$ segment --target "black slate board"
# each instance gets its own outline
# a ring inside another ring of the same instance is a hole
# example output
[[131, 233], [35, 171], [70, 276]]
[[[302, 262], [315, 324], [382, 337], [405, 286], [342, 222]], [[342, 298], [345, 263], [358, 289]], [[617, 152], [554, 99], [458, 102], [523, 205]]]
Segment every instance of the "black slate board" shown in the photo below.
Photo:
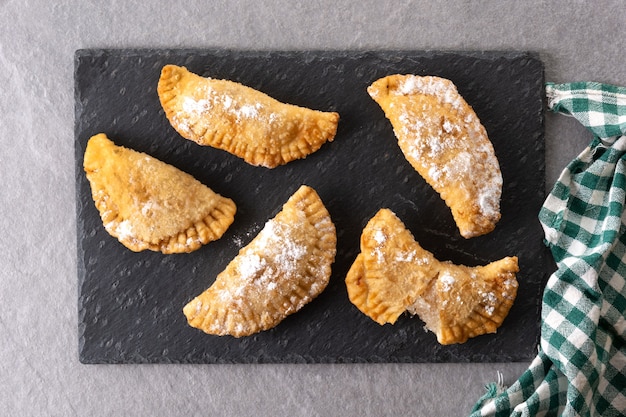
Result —
[[[544, 198], [543, 65], [535, 55], [521, 52], [319, 51], [270, 52], [218, 50], [77, 50], [75, 57], [75, 110], [78, 258], [79, 357], [82, 363], [158, 363], [421, 362], [526, 361], [535, 356], [539, 333], [541, 292], [552, 267], [537, 215]], [[521, 271], [518, 277], [520, 285], [517, 301], [497, 334], [478, 337], [462, 345], [440, 346], [418, 318], [405, 315], [394, 325], [380, 326], [358, 311], [348, 300], [343, 278], [359, 250], [359, 237], [363, 226], [382, 206], [394, 210], [422, 245], [441, 259], [469, 265], [483, 264], [508, 255], [519, 255]], [[181, 307], [211, 284], [215, 277], [302, 183], [316, 188], [330, 212], [338, 232], [338, 252], [329, 286], [317, 299], [270, 331], [239, 339], [207, 335], [187, 325]], [[475, 110], [489, 134], [501, 164], [504, 179], [502, 219], [493, 233], [469, 240], [460, 237], [447, 207], [403, 158], [391, 128], [379, 107], [367, 96], [366, 87], [377, 78], [393, 73], [431, 74], [451, 79]], [[222, 239], [190, 254], [166, 255], [150, 252], [132, 253], [104, 231], [81, 166], [88, 137], [103, 131], [118, 144], [150, 154], [189, 173], [219, 193], [233, 199], [239, 207], [234, 223]], [[197, 145], [178, 136], [164, 116], [155, 89], [162, 65], [170, 63], [180, 64], [201, 75], [234, 80], [260, 90], [284, 102], [341, 113], [337, 138], [309, 157], [272, 170], [251, 166], [222, 151]]]

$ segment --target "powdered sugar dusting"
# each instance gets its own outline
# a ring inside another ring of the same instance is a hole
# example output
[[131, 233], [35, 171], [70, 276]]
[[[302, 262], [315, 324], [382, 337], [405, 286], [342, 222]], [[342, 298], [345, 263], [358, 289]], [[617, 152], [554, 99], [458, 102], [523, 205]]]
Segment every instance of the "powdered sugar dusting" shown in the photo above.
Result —
[[515, 300], [516, 288], [518, 288], [518, 283], [516, 279], [508, 279], [503, 282], [504, 287], [508, 290], [509, 289], [513, 289], [512, 292], [514, 294], [509, 294], [509, 292], [505, 290], [502, 294], [503, 297], [510, 300]]
[[268, 111], [267, 106], [261, 102], [251, 103], [232, 91], [235, 85], [242, 89], [243, 87], [229, 81], [206, 79], [218, 83], [225, 83], [225, 87], [211, 85], [206, 83], [198, 87], [190, 94], [180, 96], [178, 111], [173, 114], [172, 121], [183, 136], [195, 140], [194, 135], [201, 135], [210, 128], [209, 121], [212, 117], [219, 117], [222, 123], [230, 124], [233, 129], [243, 129], [243, 121], [255, 120], [265, 124], [269, 127], [279, 119], [279, 115]]
[[491, 183], [490, 187], [481, 188], [480, 190], [478, 199], [480, 211], [484, 216], [491, 217], [497, 216], [499, 212], [500, 202], [500, 198], [501, 180], [498, 184], [498, 182]]
[[[268, 284], [265, 281], [277, 275], [292, 274], [298, 269], [298, 264], [307, 252], [305, 245], [293, 237], [288, 227], [273, 219], [268, 221], [255, 240], [253, 247], [249, 247], [243, 250], [238, 265], [238, 271], [243, 281], [256, 280], [260, 283]], [[255, 252], [255, 248], [262, 248], [266, 255], [262, 258]]]
[[119, 240], [126, 240], [135, 238], [132, 223], [128, 220], [124, 220], [120, 222], [112, 222], [108, 223], [104, 226], [107, 231], [113, 235], [117, 236]]
[[210, 110], [212, 107], [212, 101], [207, 99], [200, 99], [196, 100], [191, 97], [184, 97], [183, 101], [181, 106], [183, 111], [189, 114], [196, 116], [200, 115], [205, 112]]
[[456, 279], [446, 271], [444, 271], [439, 277], [439, 282], [440, 282], [442, 286], [442, 290], [446, 292], [450, 291], [456, 282]]
[[[440, 192], [442, 187], [452, 183], [457, 185], [466, 191], [467, 196], [475, 196], [477, 209], [482, 216], [489, 218], [499, 218], [502, 177], [499, 170], [499, 165], [490, 142], [484, 140], [486, 133], [478, 118], [472, 111], [466, 113], [466, 104], [450, 80], [434, 77], [422, 77], [411, 75], [397, 76], [397, 85], [391, 86], [389, 94], [397, 96], [423, 95], [436, 97], [436, 101], [423, 100], [418, 102], [402, 100], [393, 101], [393, 112], [397, 114], [398, 123], [393, 126], [403, 153], [415, 168], [426, 176], [433, 187]], [[442, 111], [439, 105], [447, 110]]]
[[247, 118], [253, 118], [257, 117], [262, 106], [258, 103], [254, 105], [244, 105], [237, 109], [234, 113], [237, 115], [238, 119]]
[[[402, 262], [411, 263], [416, 260], [417, 255], [415, 250], [411, 250], [413, 251], [398, 251], [398, 253], [396, 253], [395, 261], [398, 262]], [[418, 259], [418, 264], [423, 260], [419, 259]]]
[[[275, 219], [270, 219], [252, 242], [241, 250], [233, 265], [236, 273], [228, 288], [221, 289], [218, 293], [222, 300], [238, 304], [251, 297], [258, 297], [288, 285], [291, 291], [292, 283], [286, 284], [284, 280], [294, 276], [297, 272], [303, 270], [302, 265], [307, 259], [308, 250], [305, 242], [294, 232], [294, 228]], [[298, 308], [308, 300], [295, 300]]]
[[376, 230], [373, 236], [373, 238], [377, 244], [382, 245], [386, 240], [387, 239], [385, 233], [381, 230]]
[[243, 276], [248, 278], [254, 276], [266, 266], [265, 260], [261, 258], [255, 253], [248, 253], [240, 258], [239, 269], [239, 273]]
[[373, 253], [379, 263], [383, 263], [385, 260], [385, 255], [382, 249], [384, 244], [387, 240], [387, 236], [382, 230], [378, 229], [373, 233], [372, 237], [376, 243], [373, 249]]
[[494, 293], [492, 292], [482, 292], [483, 291], [479, 292], [479, 294], [481, 296], [481, 300], [484, 306], [484, 309], [487, 314], [491, 316], [494, 313], [495, 307], [498, 301], [498, 299]]
[[400, 94], [407, 95], [414, 94], [421, 91], [420, 87], [419, 82], [417, 77], [409, 76], [402, 80], [404, 81], [399, 83], [398, 87], [398, 91]]
[[271, 255], [271, 259], [275, 261], [275, 266], [281, 273], [292, 274], [298, 269], [298, 262], [307, 254], [307, 249], [304, 243], [295, 238], [289, 225], [286, 225], [275, 220], [269, 220], [266, 225], [259, 235], [259, 246], [266, 248], [273, 248]]
[[433, 163], [429, 169], [428, 174], [431, 179], [436, 182], [439, 182], [441, 179], [443, 174], [443, 170], [435, 165]]
[[397, 87], [393, 92], [398, 95], [407, 95], [422, 94], [435, 96], [442, 102], [450, 105], [456, 109], [460, 109], [463, 104], [454, 85], [448, 80], [437, 77], [423, 77], [412, 75], [406, 75], [399, 79]]

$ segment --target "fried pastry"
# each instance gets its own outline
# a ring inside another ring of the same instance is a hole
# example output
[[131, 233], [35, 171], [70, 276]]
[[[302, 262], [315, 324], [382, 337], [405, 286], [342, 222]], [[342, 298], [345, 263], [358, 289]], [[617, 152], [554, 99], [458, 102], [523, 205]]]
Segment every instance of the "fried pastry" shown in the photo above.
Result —
[[167, 254], [191, 252], [210, 242], [220, 238], [233, 222], [236, 209], [235, 202], [214, 192], [187, 173], [146, 154], [116, 145], [103, 133], [90, 137], [84, 156], [84, 169], [91, 186], [92, 196], [107, 232], [118, 239], [125, 246], [132, 251], [153, 250]]
[[516, 296], [518, 284], [514, 275], [519, 271], [517, 257], [507, 257], [484, 266], [470, 267], [441, 262], [437, 278], [423, 296], [417, 298], [413, 304], [406, 308], [409, 313], [418, 315], [425, 323], [425, 327], [435, 333], [439, 342], [443, 344], [464, 343], [467, 339], [484, 334], [495, 333], [507, 316]]
[[449, 80], [432, 76], [399, 75], [395, 74], [380, 79], [368, 86], [368, 93], [380, 106], [391, 123], [400, 148], [408, 161], [419, 174], [435, 189], [450, 208], [461, 235], [467, 239], [491, 232], [500, 218], [500, 201], [503, 182], [498, 160], [484, 127], [473, 110], [458, 92], [454, 84]]
[[380, 324], [395, 323], [399, 316], [406, 311], [419, 316], [425, 324], [426, 328], [436, 334], [438, 342], [442, 344], [464, 343], [469, 338], [488, 333], [494, 333], [508, 314], [517, 294], [516, 274], [519, 270], [517, 257], [507, 257], [484, 266], [470, 267], [439, 261], [432, 254], [421, 247], [394, 213], [387, 209], [382, 209], [366, 224], [361, 237], [361, 250], [347, 274], [345, 281], [350, 301], [362, 312]]
[[[419, 246], [411, 234], [391, 211], [384, 209], [379, 211], [363, 230], [361, 237], [361, 252], [349, 272], [347, 279], [349, 299], [379, 324], [394, 323], [400, 315], [406, 311], [406, 299], [413, 300], [420, 296], [430, 284], [431, 279], [436, 273], [436, 261], [433, 255]], [[362, 297], [361, 307], [356, 299]], [[367, 293], [365, 297], [358, 294]]]
[[325, 143], [333, 140], [336, 133], [339, 117], [336, 112], [323, 112], [280, 102], [261, 92], [233, 81], [205, 78], [190, 72], [186, 68], [167, 64], [162, 70], [157, 89], [161, 104], [170, 123], [180, 135], [201, 145], [206, 145], [227, 151], [243, 159], [250, 164], [272, 168], [294, 160], [303, 158], [316, 151]]
[[234, 257], [209, 288], [193, 299], [182, 310], [191, 326], [213, 335], [230, 335], [236, 337], [248, 336], [274, 327], [289, 315], [298, 311], [322, 292], [328, 284], [336, 252], [336, 234], [335, 227], [322, 201], [312, 187], [301, 186], [289, 199], [275, 217], [267, 222], [257, 236]]

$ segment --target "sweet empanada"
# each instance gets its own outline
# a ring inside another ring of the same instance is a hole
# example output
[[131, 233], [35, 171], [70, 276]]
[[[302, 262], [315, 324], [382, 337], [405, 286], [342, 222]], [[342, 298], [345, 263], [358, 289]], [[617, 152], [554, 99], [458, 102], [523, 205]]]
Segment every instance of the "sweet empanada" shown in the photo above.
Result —
[[507, 257], [484, 266], [470, 267], [440, 261], [419, 245], [401, 221], [389, 209], [382, 209], [366, 224], [361, 237], [361, 252], [349, 270], [345, 280], [350, 301], [362, 312], [380, 324], [395, 323], [398, 317], [406, 311], [418, 315], [425, 323], [425, 327], [435, 333], [440, 344], [464, 343], [468, 338], [488, 333], [494, 333], [508, 314], [517, 294], [516, 274], [519, 270], [516, 257]]
[[449, 80], [432, 76], [396, 75], [381, 78], [368, 87], [368, 93], [380, 106], [391, 123], [400, 148], [408, 161], [426, 181], [435, 189], [450, 208], [461, 235], [467, 239], [491, 232], [500, 218], [500, 202], [503, 182], [498, 160], [486, 131], [475, 113], [458, 92], [454, 84]]
[[371, 318], [380, 324], [394, 323], [400, 315], [406, 311], [406, 300], [416, 299], [426, 290], [436, 272], [436, 262], [434, 256], [419, 246], [411, 234], [391, 211], [385, 209], [378, 212], [363, 230], [360, 241], [361, 252], [348, 274], [348, 294], [353, 303], [359, 305], [357, 300], [359, 292], [367, 291], [367, 296], [363, 298], [363, 308]]
[[157, 89], [161, 104], [170, 123], [180, 135], [201, 145], [206, 145], [227, 151], [243, 159], [250, 164], [272, 168], [294, 160], [303, 158], [316, 151], [325, 143], [333, 140], [336, 133], [339, 117], [336, 112], [323, 112], [280, 102], [261, 92], [233, 81], [205, 78], [190, 72], [186, 68], [167, 64], [162, 70]]
[[209, 288], [189, 302], [183, 309], [189, 324], [209, 334], [239, 337], [246, 336], [274, 327], [289, 315], [295, 313], [321, 293], [328, 284], [336, 252], [336, 231], [329, 214], [315, 190], [307, 186], [301, 186], [289, 199], [278, 214], [266, 223], [257, 236], [234, 257]]
[[435, 333], [439, 342], [443, 344], [463, 343], [469, 338], [496, 332], [508, 314], [516, 297], [518, 285], [515, 275], [519, 270], [517, 257], [507, 257], [484, 266], [470, 267], [443, 262], [440, 263], [437, 278], [426, 292], [406, 309], [409, 313], [418, 315], [425, 323], [425, 327]]
[[185, 172], [143, 153], [116, 145], [102, 133], [89, 138], [84, 157], [84, 169], [91, 186], [93, 199], [108, 233], [115, 237], [125, 246], [133, 251], [152, 250], [168, 254], [190, 252], [209, 242], [220, 238], [233, 222], [236, 207], [233, 201], [216, 193]]

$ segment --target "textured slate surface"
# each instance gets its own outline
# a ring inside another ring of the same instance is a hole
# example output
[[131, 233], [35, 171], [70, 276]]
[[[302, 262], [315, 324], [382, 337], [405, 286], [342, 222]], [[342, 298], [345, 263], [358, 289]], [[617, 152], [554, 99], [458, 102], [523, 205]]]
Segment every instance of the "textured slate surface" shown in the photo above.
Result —
[[[539, 332], [541, 289], [552, 267], [536, 215], [544, 199], [543, 65], [534, 55], [514, 52], [468, 53], [423, 51], [347, 52], [342, 51], [268, 52], [213, 50], [81, 50], [76, 52], [75, 63], [79, 350], [82, 363], [429, 362], [523, 361], [535, 356]], [[520, 287], [516, 303], [497, 334], [482, 336], [457, 346], [440, 346], [417, 317], [402, 316], [394, 326], [378, 326], [349, 303], [343, 280], [359, 249], [360, 230], [381, 206], [395, 211], [423, 246], [441, 259], [469, 265], [483, 264], [510, 254], [520, 256]], [[329, 210], [338, 229], [338, 252], [329, 286], [316, 300], [272, 330], [243, 339], [210, 336], [188, 326], [181, 310], [188, 301], [211, 284], [217, 274], [280, 208], [290, 195], [303, 183], [315, 187]], [[392, 73], [433, 74], [451, 79], [485, 125], [501, 164], [504, 180], [502, 219], [494, 233], [467, 241], [459, 235], [447, 207], [402, 157], [390, 126], [365, 89], [374, 79]], [[235, 200], [238, 206], [237, 219], [222, 239], [191, 254], [175, 255], [130, 252], [104, 231], [81, 166], [87, 138], [103, 131], [118, 144], [146, 152], [189, 173], [218, 192]], [[227, 153], [185, 141], [170, 127], [159, 104], [155, 89], [162, 65], [176, 63], [204, 76], [232, 79], [258, 89], [282, 101], [323, 110], [339, 111], [341, 118], [336, 140], [307, 158], [272, 170], [250, 166]]]

